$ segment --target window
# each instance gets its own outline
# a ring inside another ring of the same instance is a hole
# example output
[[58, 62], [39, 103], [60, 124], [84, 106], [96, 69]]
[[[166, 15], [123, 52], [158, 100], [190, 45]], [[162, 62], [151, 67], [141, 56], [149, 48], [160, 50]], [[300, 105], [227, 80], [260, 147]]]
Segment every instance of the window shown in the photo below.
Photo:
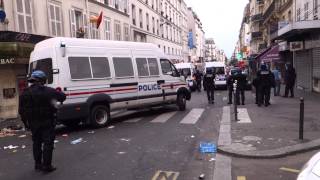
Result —
[[138, 76], [141, 77], [145, 77], [150, 75], [149, 73], [148, 64], [146, 58], [136, 58], [136, 62], [138, 71]]
[[130, 41], [129, 29], [129, 25], [128, 24], [124, 24], [124, 40], [126, 41]]
[[136, 25], [136, 12], [135, 5], [132, 4], [132, 24], [135, 25]]
[[152, 31], [155, 35], [155, 19], [156, 18], [152, 17]]
[[61, 6], [60, 6], [53, 4], [49, 4], [49, 8], [50, 20], [50, 34], [53, 36], [63, 36], [62, 29], [63, 31], [63, 27], [61, 12]]
[[71, 37], [84, 38], [88, 38], [88, 20], [86, 14], [83, 14], [82, 11], [78, 10], [71, 9], [70, 11], [69, 9], [69, 14], [71, 30]]
[[109, 4], [108, 2], [109, 6], [114, 7], [115, 7], [115, 0], [109, 0]]
[[111, 40], [111, 20], [108, 18], [106, 18], [105, 21], [105, 36], [106, 40]]
[[16, 1], [17, 9], [17, 17], [18, 27], [20, 32], [29, 33], [33, 33], [33, 24], [32, 9], [31, 0], [18, 0]]
[[110, 73], [110, 69], [108, 59], [105, 57], [91, 57], [90, 59], [91, 63], [93, 78], [106, 78], [111, 76]]
[[43, 59], [32, 62], [29, 67], [30, 67], [29, 72], [30, 75], [33, 71], [39, 70], [43, 71], [46, 74], [47, 78], [47, 82], [48, 84], [52, 84], [53, 82], [52, 64], [52, 59], [50, 58], [45, 58], [47, 59]]
[[150, 14], [146, 13], [146, 21], [147, 31], [149, 31], [149, 15]]
[[300, 21], [301, 19], [301, 10], [302, 9], [298, 8], [297, 13], [297, 21]]
[[121, 10], [119, 6], [119, 0], [114, 0], [114, 5], [115, 9], [120, 9]]
[[308, 20], [309, 16], [309, 3], [308, 2], [304, 4], [304, 13], [305, 11], [304, 17], [305, 15], [304, 20]]
[[128, 0], [122, 0], [123, 6], [123, 11], [124, 13], [128, 13]]
[[115, 21], [114, 23], [115, 29], [115, 40], [116, 40], [120, 41], [121, 39], [121, 26], [119, 21]]
[[179, 74], [175, 67], [174, 66], [169, 60], [165, 59], [162, 59], [160, 60], [162, 72], [165, 75], [170, 75], [174, 77], [178, 77], [179, 75]]
[[157, 35], [159, 35], [159, 28], [160, 30], [159, 20], [157, 18]]
[[116, 77], [120, 78], [125, 77], [133, 77], [134, 75], [132, 62], [131, 58], [125, 57], [114, 57], [113, 60], [114, 68]]
[[68, 59], [69, 63], [71, 78], [74, 79], [88, 79], [92, 78], [90, 67], [89, 57], [69, 57]]
[[158, 76], [159, 74], [159, 68], [158, 63], [156, 58], [148, 58], [148, 62], [149, 68], [150, 76]]
[[97, 30], [96, 23], [92, 22], [94, 23], [90, 23], [91, 37], [93, 39], [100, 39], [100, 33], [98, 28]]
[[140, 28], [143, 28], [143, 20], [142, 9], [139, 9], [139, 18], [140, 24]]

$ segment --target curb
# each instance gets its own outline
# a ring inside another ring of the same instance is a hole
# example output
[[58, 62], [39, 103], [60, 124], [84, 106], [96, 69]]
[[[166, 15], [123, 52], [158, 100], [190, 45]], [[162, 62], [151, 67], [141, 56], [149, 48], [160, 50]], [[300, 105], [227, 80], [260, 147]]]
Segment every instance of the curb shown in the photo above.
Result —
[[320, 139], [319, 139], [308, 142], [284, 147], [276, 149], [269, 150], [255, 151], [237, 151], [237, 149], [232, 147], [232, 144], [227, 146], [218, 146], [218, 152], [223, 154], [241, 158], [262, 159], [272, 159], [279, 158], [287, 156], [301, 153], [313, 150], [320, 149]]

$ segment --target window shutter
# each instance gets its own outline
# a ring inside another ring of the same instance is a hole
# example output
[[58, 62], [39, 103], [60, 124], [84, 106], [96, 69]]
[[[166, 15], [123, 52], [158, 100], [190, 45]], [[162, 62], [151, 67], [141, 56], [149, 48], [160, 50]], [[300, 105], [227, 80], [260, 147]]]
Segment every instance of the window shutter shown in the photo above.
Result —
[[83, 27], [85, 34], [85, 38], [89, 38], [89, 34], [88, 21], [87, 15], [84, 13], [83, 14]]
[[71, 37], [76, 37], [76, 27], [75, 18], [75, 14], [73, 9], [70, 9], [69, 12], [70, 27], [70, 33]]

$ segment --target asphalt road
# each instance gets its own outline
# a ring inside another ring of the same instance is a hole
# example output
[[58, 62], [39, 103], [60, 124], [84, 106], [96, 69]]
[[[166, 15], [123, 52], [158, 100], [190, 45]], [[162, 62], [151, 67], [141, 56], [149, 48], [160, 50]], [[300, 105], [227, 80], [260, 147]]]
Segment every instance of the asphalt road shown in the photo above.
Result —
[[[199, 142], [206, 141], [216, 143], [218, 138], [219, 124], [221, 118], [223, 106], [227, 103], [227, 91], [216, 91], [215, 105], [209, 105], [204, 92], [192, 94], [192, 100], [188, 102], [186, 111], [179, 112], [175, 106], [170, 106], [139, 111], [120, 113], [114, 115], [114, 121], [109, 127], [98, 129], [91, 129], [87, 127], [80, 127], [76, 129], [70, 129], [63, 127], [57, 129], [57, 141], [53, 161], [58, 170], [50, 174], [42, 174], [33, 170], [32, 145], [30, 136], [18, 138], [26, 132], [19, 132], [17, 136], [0, 138], [0, 180], [22, 180], [53, 179], [57, 180], [68, 179], [87, 180], [92, 179], [125, 180], [197, 180], [201, 174], [205, 174], [205, 179], [213, 179], [215, 160], [215, 154], [203, 154], [199, 152]], [[256, 180], [273, 180], [277, 179], [294, 180], [298, 174], [282, 170], [279, 168], [300, 169], [303, 165], [316, 151], [279, 159], [265, 160], [233, 158], [230, 165], [232, 169], [231, 174], [233, 180]], [[83, 138], [82, 142], [72, 145], [70, 142], [79, 138]], [[3, 148], [10, 145], [19, 146], [18, 148], [9, 150]], [[247, 104], [253, 103], [252, 99], [248, 98]]]

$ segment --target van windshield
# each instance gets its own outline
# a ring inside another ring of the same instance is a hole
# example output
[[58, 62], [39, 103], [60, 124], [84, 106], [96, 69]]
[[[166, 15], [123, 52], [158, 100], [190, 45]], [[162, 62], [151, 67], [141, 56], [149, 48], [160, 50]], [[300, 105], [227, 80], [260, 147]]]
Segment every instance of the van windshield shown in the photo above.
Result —
[[186, 76], [184, 77], [191, 76], [191, 72], [190, 68], [181, 68], [183, 69], [178, 69], [178, 70], [180, 74], [181, 75]]
[[52, 59], [50, 58], [45, 58], [47, 59], [42, 59], [32, 62], [29, 67], [29, 74], [31, 75], [32, 72], [38, 70], [40, 70], [44, 72], [47, 76], [47, 82], [48, 84], [52, 84], [53, 82], [52, 65]]

